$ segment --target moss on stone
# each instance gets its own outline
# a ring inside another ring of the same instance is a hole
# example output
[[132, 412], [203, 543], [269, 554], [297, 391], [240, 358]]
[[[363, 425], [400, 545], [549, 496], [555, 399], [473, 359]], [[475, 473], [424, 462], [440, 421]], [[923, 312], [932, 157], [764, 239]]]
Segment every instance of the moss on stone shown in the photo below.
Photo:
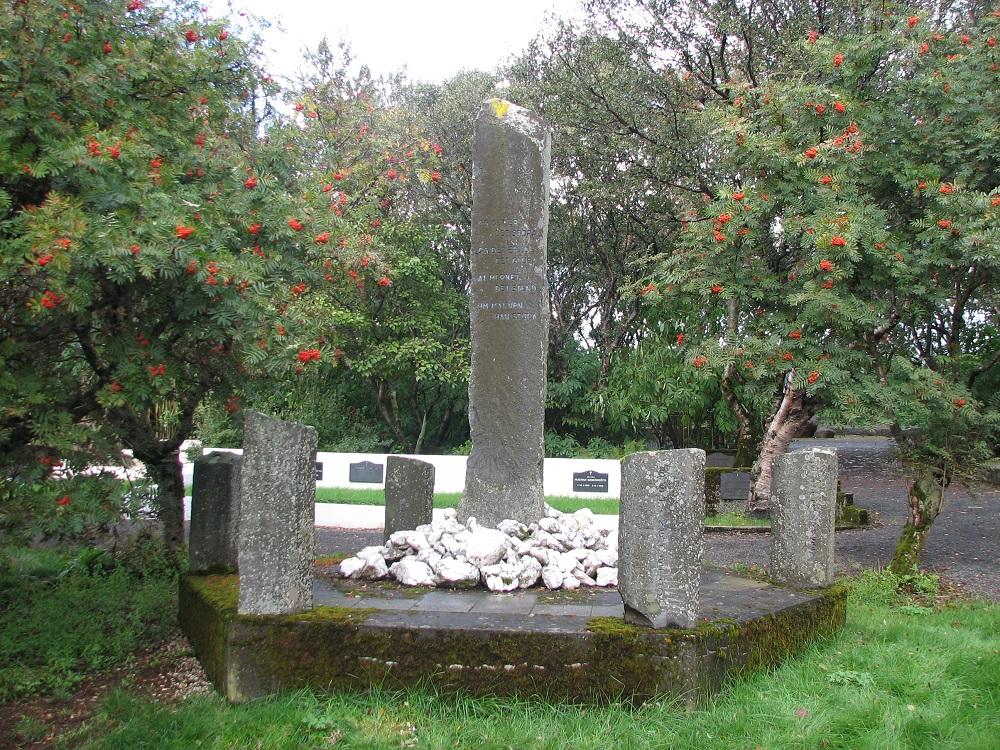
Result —
[[703, 622], [693, 629], [645, 629], [615, 617], [592, 618], [583, 632], [549, 632], [495, 629], [406, 626], [407, 612], [399, 625], [373, 625], [368, 618], [375, 610], [325, 606], [295, 615], [256, 617], [235, 615], [238, 583], [233, 577], [187, 577], [182, 582], [182, 625], [212, 681], [230, 700], [239, 701], [304, 686], [322, 690], [364, 688], [375, 684], [394, 689], [429, 682], [439, 688], [479, 694], [509, 694], [589, 701], [638, 699], [668, 692], [689, 701], [717, 690], [729, 675], [764, 665], [773, 665], [817, 635], [834, 631], [844, 620], [844, 592], [840, 588], [827, 591], [817, 598], [744, 623], [725, 619]]
[[228, 623], [236, 614], [238, 593], [238, 576], [198, 576], [188, 575], [181, 578], [179, 584], [179, 603], [178, 620], [207, 676], [220, 692], [227, 693], [225, 674], [227, 667], [226, 634]]
[[650, 629], [641, 627], [628, 623], [622, 617], [596, 617], [588, 620], [586, 627], [587, 632], [597, 633], [607, 635], [627, 635], [632, 636], [651, 632], [655, 632]]
[[223, 575], [188, 576], [187, 580], [190, 586], [200, 593], [210, 604], [218, 608], [225, 614], [235, 614], [238, 607], [239, 587], [239, 579], [237, 574]]
[[308, 611], [291, 615], [283, 616], [290, 622], [319, 622], [345, 624], [359, 624], [363, 622], [372, 614], [378, 610], [371, 608], [358, 608], [327, 606], [318, 606]]
[[318, 556], [315, 562], [316, 567], [321, 568], [329, 568], [339, 564], [352, 555], [346, 552], [339, 552], [326, 555]]

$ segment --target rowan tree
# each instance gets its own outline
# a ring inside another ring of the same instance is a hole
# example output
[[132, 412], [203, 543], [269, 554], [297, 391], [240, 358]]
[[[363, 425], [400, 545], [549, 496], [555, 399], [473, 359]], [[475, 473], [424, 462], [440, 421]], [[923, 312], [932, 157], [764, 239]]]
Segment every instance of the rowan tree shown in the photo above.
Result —
[[663, 266], [659, 284], [702, 301], [718, 332], [699, 341], [689, 365], [714, 379], [735, 367], [745, 385], [782, 381], [781, 398], [758, 459], [751, 508], [767, 497], [768, 467], [810, 416], [819, 410], [848, 423], [888, 421], [916, 476], [910, 491], [910, 521], [903, 534], [893, 567], [912, 569], [952, 477], [973, 472], [996, 446], [997, 402], [979, 380], [994, 377], [998, 359], [996, 291], [1000, 267], [1000, 184], [997, 179], [997, 82], [997, 14], [968, 25], [935, 26], [917, 12], [897, 17], [872, 16], [862, 33], [828, 38], [811, 30], [802, 42], [808, 64], [800, 75], [730, 85], [734, 97], [704, 110], [717, 126], [720, 162], [734, 178], [706, 193], [704, 205], [691, 208], [686, 242]]
[[[0, 47], [6, 72], [0, 84], [0, 204], [3, 208], [0, 280], [3, 290], [2, 346], [4, 410], [0, 432], [5, 459], [23, 463], [38, 454], [57, 455], [85, 446], [98, 431], [129, 447], [158, 486], [157, 505], [169, 544], [180, 545], [182, 484], [177, 450], [190, 433], [195, 409], [210, 391], [223, 398], [242, 378], [281, 375], [339, 364], [329, 325], [317, 327], [315, 298], [323, 297], [323, 312], [349, 314], [354, 286], [348, 267], [363, 255], [370, 223], [386, 211], [389, 192], [334, 190], [335, 174], [319, 181], [294, 147], [326, 138], [325, 151], [343, 153], [338, 163], [352, 168], [353, 180], [392, 183], [380, 160], [348, 159], [351, 144], [364, 142], [367, 135], [337, 109], [318, 134], [319, 112], [297, 98], [284, 119], [268, 107], [278, 89], [254, 61], [255, 37], [220, 19], [211, 19], [190, 3], [164, 10], [138, 2], [89, 1], [61, 8], [38, 3], [19, 4], [0, 23]], [[337, 106], [345, 112], [368, 114], [364, 98], [345, 95]], [[372, 263], [375, 282], [387, 270]], [[344, 276], [333, 277], [334, 265], [343, 265]]]

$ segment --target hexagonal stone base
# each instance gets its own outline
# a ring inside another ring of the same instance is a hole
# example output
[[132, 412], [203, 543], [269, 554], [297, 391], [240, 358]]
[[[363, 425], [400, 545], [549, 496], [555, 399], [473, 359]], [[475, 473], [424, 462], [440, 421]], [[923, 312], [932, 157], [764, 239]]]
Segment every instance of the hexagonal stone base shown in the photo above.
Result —
[[484, 591], [407, 589], [393, 583], [342, 581], [319, 576], [315, 583], [315, 610], [295, 615], [243, 616], [236, 614], [237, 576], [186, 576], [180, 584], [180, 622], [211, 681], [228, 700], [236, 702], [307, 686], [322, 690], [377, 686], [400, 688], [430, 682], [441, 688], [465, 690], [474, 694], [541, 696], [558, 700], [601, 702], [625, 697], [640, 700], [667, 693], [689, 702], [717, 691], [729, 675], [776, 664], [817, 637], [831, 633], [845, 623], [845, 593], [836, 587], [819, 593], [796, 591], [704, 568], [697, 628], [653, 630], [625, 624], [620, 594], [604, 588], [552, 593], [542, 589], [499, 595]]

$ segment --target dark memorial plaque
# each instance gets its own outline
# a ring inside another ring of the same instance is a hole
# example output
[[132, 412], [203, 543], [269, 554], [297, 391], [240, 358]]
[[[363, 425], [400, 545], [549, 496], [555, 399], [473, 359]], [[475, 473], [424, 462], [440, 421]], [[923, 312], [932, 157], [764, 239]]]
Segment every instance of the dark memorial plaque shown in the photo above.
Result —
[[719, 495], [721, 500], [744, 500], [747, 498], [750, 486], [750, 474], [747, 472], [726, 472], [721, 474]]
[[609, 474], [596, 472], [592, 470], [582, 472], [573, 472], [573, 492], [594, 492], [607, 493], [609, 490]]
[[319, 461], [315, 461], [315, 480], [318, 482], [322, 480], [324, 471], [323, 466], [323, 462]]
[[549, 308], [546, 254], [550, 173], [550, 132], [540, 116], [498, 98], [485, 102], [476, 120], [473, 148], [473, 198], [471, 237], [469, 422], [473, 448], [467, 462], [466, 481], [457, 516], [463, 522], [472, 515], [487, 528], [507, 518], [530, 524], [545, 515], [542, 474]]
[[353, 463], [349, 465], [349, 481], [353, 483], [383, 483], [384, 465], [367, 461], [357, 463]]

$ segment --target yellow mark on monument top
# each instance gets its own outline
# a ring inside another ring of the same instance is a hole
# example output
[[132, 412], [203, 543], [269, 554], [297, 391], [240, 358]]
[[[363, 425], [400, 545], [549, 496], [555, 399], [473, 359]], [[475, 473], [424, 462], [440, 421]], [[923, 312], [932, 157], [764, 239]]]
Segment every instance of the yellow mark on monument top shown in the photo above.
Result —
[[496, 117], [501, 118], [505, 117], [510, 106], [510, 103], [498, 98], [491, 99], [491, 106]]

